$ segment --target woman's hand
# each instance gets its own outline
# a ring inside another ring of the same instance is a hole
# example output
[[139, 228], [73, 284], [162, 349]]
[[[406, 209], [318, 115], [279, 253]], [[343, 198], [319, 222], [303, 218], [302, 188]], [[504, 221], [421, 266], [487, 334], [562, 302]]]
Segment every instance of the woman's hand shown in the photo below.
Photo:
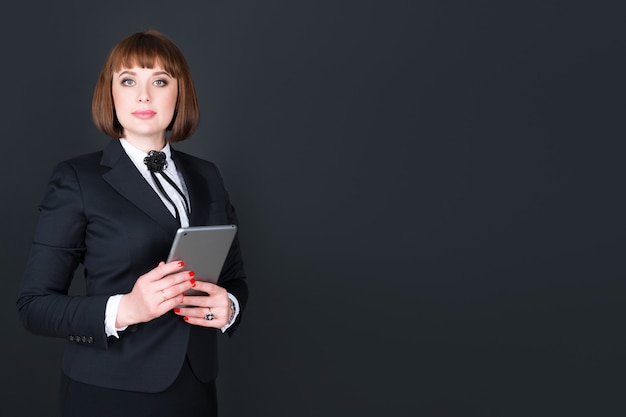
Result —
[[206, 327], [221, 328], [227, 324], [234, 313], [232, 308], [232, 304], [225, 289], [215, 284], [201, 281], [197, 281], [194, 290], [201, 291], [208, 295], [193, 295], [184, 297], [184, 307], [174, 309], [175, 314], [182, 316], [190, 324]]
[[130, 293], [123, 295], [119, 304], [116, 324], [118, 328], [138, 323], [147, 322], [161, 316], [183, 302], [183, 292], [195, 286], [196, 282], [191, 271], [181, 271], [184, 266], [183, 262], [175, 261], [167, 263], [160, 262], [158, 266], [145, 274], [139, 277]]

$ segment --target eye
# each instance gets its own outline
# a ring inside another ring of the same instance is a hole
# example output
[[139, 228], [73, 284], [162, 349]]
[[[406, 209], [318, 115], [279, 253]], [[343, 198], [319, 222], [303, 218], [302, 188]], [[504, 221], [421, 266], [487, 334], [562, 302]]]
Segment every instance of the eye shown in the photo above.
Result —
[[122, 80], [121, 83], [124, 86], [131, 86], [135, 85], [135, 81], [127, 78]]
[[168, 83], [167, 81], [162, 79], [159, 79], [154, 81], [154, 85], [158, 87], [163, 87], [167, 85], [168, 85]]

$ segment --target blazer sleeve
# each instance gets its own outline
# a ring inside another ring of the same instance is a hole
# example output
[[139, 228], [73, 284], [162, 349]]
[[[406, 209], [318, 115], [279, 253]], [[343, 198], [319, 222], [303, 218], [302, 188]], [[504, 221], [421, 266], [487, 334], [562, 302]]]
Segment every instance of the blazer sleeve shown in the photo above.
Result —
[[[240, 312], [235, 322], [227, 329], [226, 333], [230, 336], [232, 335], [241, 321], [248, 299], [248, 288], [246, 280], [246, 276], [239, 238], [239, 232], [237, 232], [230, 249], [221, 272], [218, 284], [223, 287], [230, 293], [236, 297], [240, 307]], [[221, 174], [217, 170], [217, 174], [225, 196], [225, 209], [228, 221], [226, 222], [239, 226], [239, 221], [234, 207], [225, 188]]]
[[85, 242], [86, 218], [82, 202], [81, 188], [78, 176], [71, 164], [65, 162], [57, 165], [52, 174], [39, 210], [39, 216], [18, 295], [17, 306], [19, 316], [25, 328], [32, 333], [46, 336], [66, 338], [79, 343], [106, 348], [107, 338], [104, 329], [105, 306], [109, 296], [69, 296], [68, 292], [75, 272], [85, 253]]

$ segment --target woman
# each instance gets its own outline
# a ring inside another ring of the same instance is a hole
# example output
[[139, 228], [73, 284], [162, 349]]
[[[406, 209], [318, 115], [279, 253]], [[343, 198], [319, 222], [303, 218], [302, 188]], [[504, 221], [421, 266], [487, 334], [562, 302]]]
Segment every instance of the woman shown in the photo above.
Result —
[[[40, 208], [40, 214], [17, 303], [18, 310], [25, 327], [35, 334], [64, 338], [68, 341], [62, 361], [61, 412], [63, 416], [93, 415], [112, 416], [217, 416], [215, 379], [217, 375], [217, 331], [232, 333], [240, 321], [248, 293], [238, 239], [233, 242], [217, 285], [194, 279], [182, 262], [164, 262], [179, 226], [237, 224], [237, 218], [215, 164], [175, 150], [170, 144], [187, 139], [194, 132], [199, 120], [197, 98], [190, 71], [182, 53], [172, 41], [154, 30], [130, 35], [113, 48], [102, 69], [94, 91], [92, 110], [95, 125], [112, 139], [103, 150], [64, 161], [54, 169]], [[67, 293], [78, 264], [84, 265], [85, 295], [76, 296]], [[189, 297], [182, 293], [191, 288], [203, 294]]]

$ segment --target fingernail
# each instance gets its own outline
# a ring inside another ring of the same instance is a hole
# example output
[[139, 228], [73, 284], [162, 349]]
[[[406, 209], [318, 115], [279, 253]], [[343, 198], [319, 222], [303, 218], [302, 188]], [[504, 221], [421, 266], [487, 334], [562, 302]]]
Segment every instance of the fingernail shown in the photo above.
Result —
[[196, 285], [196, 281], [193, 277], [190, 281], [192, 285], [192, 287], [195, 287]]
[[195, 272], [191, 271], [189, 271], [189, 276], [191, 277], [195, 276]]
[[185, 316], [182, 318], [186, 321], [187, 321], [190, 319], [186, 316]]
[[178, 264], [179, 267], [183, 267], [184, 266], [184, 262], [183, 261], [179, 261]]
[[179, 313], [180, 312], [180, 308], [175, 308], [174, 311], [175, 313]]

